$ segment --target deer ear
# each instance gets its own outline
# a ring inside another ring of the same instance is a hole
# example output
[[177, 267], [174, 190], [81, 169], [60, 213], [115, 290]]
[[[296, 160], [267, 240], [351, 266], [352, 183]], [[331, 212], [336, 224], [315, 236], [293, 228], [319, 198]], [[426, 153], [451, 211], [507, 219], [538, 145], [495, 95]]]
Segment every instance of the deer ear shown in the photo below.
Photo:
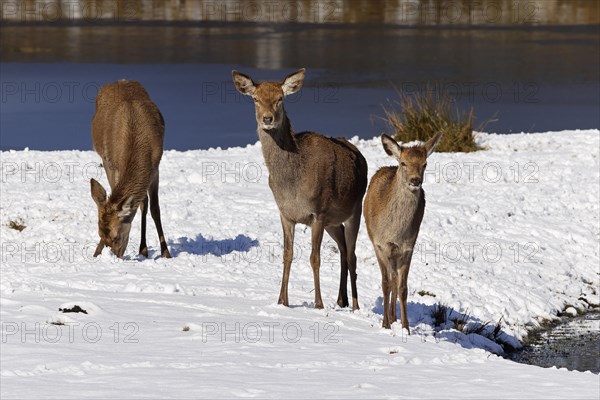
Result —
[[256, 88], [254, 83], [250, 77], [233, 69], [232, 74], [233, 81], [237, 90], [241, 93], [245, 95], [253, 95]]
[[124, 200], [118, 205], [117, 210], [117, 214], [120, 219], [127, 219], [134, 216], [137, 210], [137, 206], [132, 195]]
[[401, 148], [400, 144], [395, 141], [394, 139], [389, 136], [385, 134], [384, 133], [381, 137], [382, 144], [385, 151], [388, 155], [398, 158], [400, 157], [401, 149]]
[[281, 85], [284, 95], [286, 96], [290, 95], [299, 91], [302, 86], [304, 78], [305, 69], [303, 68], [287, 76], [284, 80]]
[[93, 199], [97, 205], [99, 207], [105, 203], [107, 197], [105, 189], [103, 188], [101, 184], [94, 179], [90, 179], [91, 189], [91, 195]]
[[430, 139], [424, 144], [424, 146], [427, 152], [427, 156], [431, 155], [439, 143], [441, 139], [442, 135], [441, 131], [437, 133]]

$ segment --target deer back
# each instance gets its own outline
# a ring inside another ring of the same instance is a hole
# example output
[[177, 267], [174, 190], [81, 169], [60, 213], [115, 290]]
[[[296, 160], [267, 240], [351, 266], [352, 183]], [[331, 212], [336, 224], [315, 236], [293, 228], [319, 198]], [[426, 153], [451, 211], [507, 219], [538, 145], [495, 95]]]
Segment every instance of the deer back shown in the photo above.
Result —
[[[92, 138], [94, 148], [102, 158], [109, 177], [109, 182], [113, 191], [122, 179], [131, 179], [133, 175], [144, 175], [149, 178], [156, 172], [163, 152], [164, 120], [158, 108], [152, 101], [147, 92], [139, 82], [124, 80], [104, 85], [100, 90], [96, 99], [96, 112], [92, 121]], [[149, 184], [149, 179], [145, 189]]]

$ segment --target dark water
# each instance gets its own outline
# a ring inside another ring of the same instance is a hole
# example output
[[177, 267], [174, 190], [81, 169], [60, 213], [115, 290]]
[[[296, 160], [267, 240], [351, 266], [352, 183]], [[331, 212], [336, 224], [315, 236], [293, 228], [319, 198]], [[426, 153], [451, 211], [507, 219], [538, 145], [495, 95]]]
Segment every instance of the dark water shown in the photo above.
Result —
[[511, 359], [518, 362], [546, 367], [554, 366], [571, 370], [590, 371], [596, 374], [600, 373], [600, 311], [571, 319], [555, 327], [538, 335], [522, 350], [511, 355]]
[[[501, 133], [600, 128], [600, 37], [598, 25], [598, 2], [549, 0], [524, 2], [512, 1], [449, 2], [427, 1], [276, 1], [271, 12], [260, 2], [219, 1], [160, 1], [124, 2], [98, 1], [96, 14], [85, 8], [64, 11], [68, 1], [55, 14], [41, 2], [15, 2], [30, 5], [29, 12], [3, 8], [0, 42], [0, 148], [89, 149], [93, 98], [99, 85], [122, 78], [141, 80], [163, 112], [167, 125], [166, 148], [179, 149], [238, 146], [256, 142], [252, 104], [233, 90], [229, 74], [234, 67], [259, 79], [279, 80], [300, 66], [308, 68], [306, 84], [300, 94], [288, 100], [286, 108], [296, 130], [316, 130], [331, 136], [373, 137], [388, 129], [381, 119], [383, 105], [396, 98], [395, 88], [413, 93], [437, 83], [437, 89], [457, 103], [460, 111], [475, 110], [477, 124], [496, 115], [498, 121], [487, 126], [486, 131]], [[253, 15], [247, 4], [261, 4]], [[294, 17], [289, 10], [295, 7], [302, 12]], [[467, 14], [466, 4], [478, 5]]]

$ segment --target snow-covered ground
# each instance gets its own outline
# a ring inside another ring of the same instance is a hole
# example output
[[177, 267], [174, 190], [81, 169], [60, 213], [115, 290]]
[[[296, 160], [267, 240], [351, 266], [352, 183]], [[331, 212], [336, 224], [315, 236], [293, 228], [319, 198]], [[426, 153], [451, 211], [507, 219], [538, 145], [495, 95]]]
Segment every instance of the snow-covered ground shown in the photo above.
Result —
[[[325, 310], [313, 310], [313, 282], [309, 264], [310, 238], [308, 229], [297, 227], [295, 260], [290, 281], [290, 309], [277, 305], [282, 263], [282, 235], [277, 209], [269, 189], [259, 143], [242, 148], [179, 152], [166, 150], [161, 166], [161, 203], [163, 224], [173, 258], [161, 259], [153, 221], [148, 224], [150, 259], [138, 258], [139, 216], [134, 223], [127, 257], [118, 261], [107, 248], [97, 260], [91, 256], [97, 240], [97, 211], [89, 192], [89, 177], [108, 185], [96, 154], [88, 151], [39, 152], [35, 151], [2, 152], [1, 216], [1, 398], [153, 398], [238, 398], [403, 398], [407, 397], [468, 398], [599, 398], [599, 375], [518, 364], [497, 356], [503, 348], [480, 335], [459, 333], [451, 322], [435, 329], [431, 315], [435, 303], [447, 304], [453, 318], [466, 314], [471, 324], [502, 321], [503, 341], [517, 345], [527, 329], [569, 307], [584, 308], [587, 303], [599, 303], [599, 130], [510, 135], [481, 134], [479, 140], [488, 149], [474, 154], [432, 154], [426, 175], [427, 208], [410, 274], [408, 314], [413, 335], [405, 336], [400, 329], [381, 330], [382, 312], [379, 269], [364, 225], [360, 232], [357, 249], [360, 312], [336, 307], [339, 264], [333, 241], [327, 237], [323, 243], [321, 281]], [[380, 166], [394, 164], [376, 140], [354, 140], [369, 162], [370, 175]], [[78, 305], [88, 314], [58, 311]], [[27, 227], [21, 231], [9, 228], [11, 220]]]

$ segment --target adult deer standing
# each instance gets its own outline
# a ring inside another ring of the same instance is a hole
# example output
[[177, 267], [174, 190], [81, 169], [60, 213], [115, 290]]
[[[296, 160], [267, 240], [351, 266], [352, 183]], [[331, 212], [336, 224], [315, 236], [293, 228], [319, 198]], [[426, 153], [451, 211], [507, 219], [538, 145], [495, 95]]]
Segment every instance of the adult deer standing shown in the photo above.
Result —
[[122, 80], [102, 86], [96, 98], [96, 111], [92, 121], [92, 134], [93, 146], [102, 159], [111, 189], [111, 195], [107, 198], [105, 189], [95, 180], [91, 178], [91, 194], [98, 207], [98, 230], [100, 238], [94, 256], [98, 256], [105, 246], [109, 246], [117, 257], [122, 257], [127, 246], [132, 222], [139, 206], [142, 212], [140, 254], [147, 257], [148, 251], [146, 244], [146, 217], [149, 204], [158, 233], [163, 257], [171, 258], [162, 229], [158, 196], [159, 178], [159, 165], [163, 150], [164, 120], [158, 108], [151, 100], [147, 92], [139, 82]]
[[347, 277], [350, 271], [353, 310], [359, 309], [356, 282], [356, 262], [355, 249], [362, 209], [362, 201], [367, 185], [367, 162], [356, 147], [344, 139], [328, 138], [313, 132], [294, 133], [283, 105], [283, 98], [296, 92], [302, 87], [305, 69], [288, 75], [283, 82], [266, 82], [256, 83], [249, 77], [236, 71], [232, 72], [233, 80], [238, 91], [253, 98], [258, 126], [257, 130], [263, 153], [269, 173], [269, 184], [280, 212], [284, 238], [283, 275], [279, 303], [288, 306], [288, 282], [292, 260], [295, 225], [301, 223], [311, 227], [311, 249], [310, 262], [313, 272], [315, 291], [315, 308], [323, 308], [319, 281], [320, 251], [324, 230], [334, 239], [340, 251], [341, 265], [340, 285], [337, 303], [342, 307], [348, 306]]
[[404, 146], [385, 134], [382, 137], [383, 147], [387, 154], [395, 157], [399, 163], [399, 167], [384, 167], [378, 170], [372, 178], [365, 199], [365, 218], [369, 237], [373, 243], [382, 276], [383, 304], [383, 328], [389, 328], [396, 320], [396, 300], [399, 296], [402, 327], [409, 330], [406, 308], [407, 294], [407, 281], [413, 250], [419, 231], [425, 208], [425, 194], [421, 186], [428, 156], [433, 152], [441, 137], [441, 131], [422, 145]]

